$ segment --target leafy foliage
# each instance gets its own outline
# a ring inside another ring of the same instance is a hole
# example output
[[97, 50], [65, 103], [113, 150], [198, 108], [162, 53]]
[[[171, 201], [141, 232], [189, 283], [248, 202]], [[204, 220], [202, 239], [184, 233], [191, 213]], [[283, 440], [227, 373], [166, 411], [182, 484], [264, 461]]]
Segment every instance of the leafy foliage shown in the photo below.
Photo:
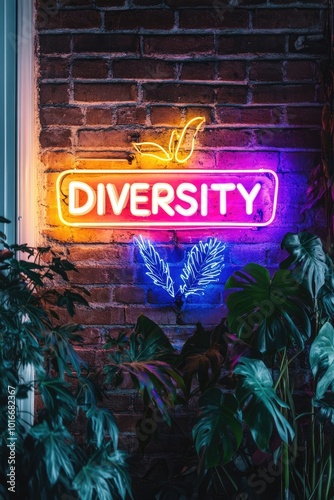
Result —
[[231, 459], [236, 449], [240, 446], [242, 437], [242, 426], [240, 420], [235, 416], [238, 408], [238, 403], [234, 396], [230, 394], [225, 394], [218, 388], [211, 388], [200, 397], [199, 404], [200, 409], [198, 422], [193, 429], [193, 436], [196, 450], [199, 456], [203, 454], [203, 459], [205, 467], [213, 467], [222, 464], [228, 463]]
[[268, 270], [257, 264], [247, 264], [241, 271], [237, 271], [227, 280], [225, 290], [238, 289], [229, 295], [227, 299], [228, 313], [228, 323], [231, 331], [236, 333], [238, 337], [252, 346], [262, 353], [277, 352], [287, 347], [291, 339], [299, 349], [303, 349], [305, 341], [310, 337], [311, 327], [309, 318], [312, 304], [311, 298], [306, 289], [298, 284], [289, 271], [281, 270], [277, 271], [271, 280]]
[[321, 399], [329, 388], [334, 392], [334, 328], [328, 321], [321, 328], [316, 338], [313, 342], [310, 351], [310, 363], [312, 371], [317, 383], [316, 388], [316, 398]]
[[245, 358], [241, 358], [233, 373], [240, 376], [235, 393], [240, 405], [243, 407], [243, 418], [249, 427], [255, 442], [260, 449], [269, 452], [268, 444], [272, 435], [274, 426], [283, 442], [287, 443], [294, 438], [294, 432], [290, 424], [281, 413], [280, 408], [288, 408], [288, 405], [278, 398], [274, 389], [272, 377], [268, 369], [261, 360]]
[[[86, 299], [81, 295], [85, 290], [72, 287], [69, 283], [68, 271], [76, 271], [75, 266], [47, 248], [41, 247], [36, 249], [25, 245], [8, 245], [2, 232], [0, 239], [3, 248], [0, 252], [0, 378], [0, 446], [5, 452], [0, 454], [0, 482], [6, 484], [8, 470], [8, 387], [14, 388], [16, 399], [26, 400], [34, 386], [40, 396], [43, 407], [38, 411], [37, 422], [28, 426], [29, 417], [16, 408], [15, 437], [17, 482], [16, 480], [16, 498], [39, 500], [62, 498], [63, 494], [75, 494], [88, 500], [93, 500], [93, 492], [103, 492], [106, 498], [125, 498], [126, 492], [130, 492], [130, 481], [126, 470], [125, 455], [117, 450], [118, 430], [114, 417], [109, 410], [97, 406], [103, 392], [95, 383], [87, 365], [79, 356], [73, 344], [82, 345], [84, 339], [78, 334], [81, 326], [71, 323], [61, 325], [56, 308], [65, 308], [70, 316], [74, 315], [76, 304], [87, 306]], [[87, 414], [87, 446], [85, 450], [76, 442], [68, 427], [82, 411]], [[80, 482], [78, 478], [85, 476], [84, 468], [91, 456], [101, 465], [107, 467], [107, 480], [94, 471], [94, 489], [81, 490], [89, 483], [89, 478]], [[27, 367], [26, 375], [31, 372], [31, 379], [22, 380], [22, 370]], [[17, 260], [16, 251], [27, 256], [27, 260]], [[7, 490], [1, 490], [2, 499], [10, 498]], [[76, 478], [76, 487], [74, 492], [72, 484]], [[77, 392], [73, 387], [78, 379]]]

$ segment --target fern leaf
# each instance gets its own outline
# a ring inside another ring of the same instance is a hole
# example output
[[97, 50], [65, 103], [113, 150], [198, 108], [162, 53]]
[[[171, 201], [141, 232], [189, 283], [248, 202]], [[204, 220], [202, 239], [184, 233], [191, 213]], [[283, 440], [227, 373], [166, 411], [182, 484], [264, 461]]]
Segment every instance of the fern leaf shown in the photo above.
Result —
[[225, 249], [225, 245], [220, 242], [218, 242], [216, 238], [210, 238], [207, 243], [203, 243], [200, 241], [198, 245], [194, 245], [188, 255], [187, 261], [182, 271], [181, 278], [184, 284], [180, 286], [181, 293], [186, 297], [192, 294], [203, 294], [205, 287], [210, 283], [218, 280], [218, 278], [224, 265], [223, 261], [224, 259], [223, 253]]
[[151, 241], [143, 239], [141, 235], [139, 238], [134, 238], [135, 243], [138, 247], [141, 255], [148, 270], [147, 275], [153, 280], [154, 284], [161, 287], [168, 292], [171, 297], [175, 297], [174, 288], [174, 284], [172, 278], [171, 278], [168, 264], [163, 261], [160, 257], [158, 253], [150, 242]]

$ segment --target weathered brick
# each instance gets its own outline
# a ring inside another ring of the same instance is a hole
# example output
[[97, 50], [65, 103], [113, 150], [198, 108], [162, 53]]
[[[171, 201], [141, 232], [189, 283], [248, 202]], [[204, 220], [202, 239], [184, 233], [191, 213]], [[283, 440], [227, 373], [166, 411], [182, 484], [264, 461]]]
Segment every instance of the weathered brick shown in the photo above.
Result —
[[144, 124], [146, 119], [146, 109], [142, 107], [134, 106], [126, 106], [116, 109], [116, 120], [118, 125], [142, 124]]
[[225, 61], [220, 61], [218, 64], [218, 79], [228, 81], [241, 81], [245, 80], [246, 76], [246, 61], [230, 60]]
[[259, 81], [282, 81], [283, 77], [283, 72], [282, 61], [274, 61], [263, 60], [259, 61], [252, 61], [250, 68], [250, 74], [249, 76], [250, 80]]
[[125, 147], [130, 145], [127, 132], [122, 130], [107, 129], [109, 130], [80, 130], [78, 133], [78, 143], [79, 147], [85, 147], [89, 148], [100, 147], [110, 147], [112, 146]]
[[52, 35], [41, 35], [40, 33], [39, 37], [40, 53], [43, 54], [49, 54], [53, 53], [60, 54], [71, 53], [71, 48], [70, 44], [71, 40], [70, 36], [62, 34]]
[[94, 287], [89, 289], [90, 293], [90, 295], [88, 299], [90, 304], [97, 303], [111, 303], [112, 301], [112, 292], [111, 288], [107, 287]]
[[77, 7], [81, 7], [86, 8], [87, 5], [91, 5], [92, 4], [92, 0], [60, 0], [60, 6], [63, 7], [73, 7], [73, 6]]
[[217, 148], [230, 147], [236, 147], [241, 148], [245, 147], [250, 146], [251, 142], [251, 136], [250, 132], [246, 130], [226, 129], [208, 129], [210, 128], [204, 130], [201, 134], [201, 141], [202, 147], [213, 147]]
[[75, 35], [73, 38], [74, 48], [74, 52], [81, 53], [104, 53], [108, 54], [115, 53], [124, 53], [126, 54], [139, 52], [139, 37], [132, 34], [102, 34], [92, 33], [90, 34], [85, 34]]
[[291, 85], [292, 84], [280, 85], [270, 85], [264, 84], [262, 85], [254, 85], [252, 88], [252, 99], [254, 103], [298, 103], [305, 102], [310, 103], [315, 101], [315, 89], [313, 85], [309, 84]]
[[248, 151], [220, 151], [217, 156], [217, 168], [233, 169], [238, 168], [242, 169], [257, 168], [270, 168], [277, 171], [279, 165], [280, 157], [279, 152], [270, 152]]
[[182, 64], [181, 74], [180, 75], [180, 79], [185, 80], [214, 80], [215, 76], [215, 66], [213, 62], [205, 62], [200, 61], [196, 62], [186, 62]]
[[214, 102], [215, 95], [213, 87], [207, 85], [185, 84], [181, 84], [175, 83], [171, 84], [167, 83], [149, 83], [143, 85], [143, 97], [144, 101], [160, 102], [165, 103], [165, 102], [178, 103], [191, 103], [195, 102], [198, 104], [205, 104]]
[[211, 107], [204, 107], [188, 106], [185, 108], [186, 112], [186, 117], [187, 121], [191, 119], [196, 117], [201, 116], [205, 117], [205, 127], [213, 121], [213, 108]]
[[202, 54], [214, 54], [214, 38], [210, 35], [165, 35], [157, 36], [151, 35], [153, 36], [144, 36], [144, 51], [146, 55], [161, 54], [175, 54], [173, 55], [183, 54], [187, 56], [192, 56]]
[[129, 101], [135, 101], [137, 98], [137, 86], [132, 83], [76, 83], [74, 86], [74, 97], [76, 101], [93, 102], [99, 102], [106, 101], [110, 102]]
[[101, 325], [120, 324], [124, 323], [124, 307], [112, 307], [108, 306], [107, 308], [103, 308], [77, 309], [73, 319], [78, 323], [84, 325]]
[[235, 107], [227, 106], [219, 106], [217, 109], [217, 114], [218, 118], [221, 123], [238, 124], [247, 124], [251, 125], [268, 124], [277, 124], [281, 122], [282, 118], [282, 112], [280, 108], [273, 107], [253, 106], [233, 106]]
[[179, 108], [170, 106], [171, 107], [163, 106], [152, 106], [150, 116], [152, 125], [159, 125], [163, 124], [172, 125], [180, 125], [181, 113]]
[[86, 124], [89, 125], [111, 125], [112, 121], [112, 110], [109, 108], [97, 108], [93, 107], [95, 108], [88, 108], [86, 112]]
[[66, 78], [69, 76], [70, 64], [69, 59], [65, 58], [53, 57], [44, 58], [46, 57], [40, 59], [40, 74], [42, 78], [51, 79], [62, 78]]
[[43, 163], [47, 169], [58, 170], [65, 170], [70, 169], [75, 167], [75, 160], [74, 156], [70, 153], [66, 152], [61, 152], [47, 151], [42, 154], [41, 158]]
[[170, 79], [175, 77], [175, 67], [174, 63], [159, 60], [135, 59], [124, 59], [113, 62], [113, 74], [115, 78], [143, 79], [147, 80], [150, 79]]
[[199, 11], [192, 9], [188, 9], [180, 10], [180, 27], [187, 29], [201, 29], [218, 28], [221, 30], [226, 29], [237, 28], [244, 29], [248, 28], [249, 19], [248, 12], [249, 11], [236, 8], [234, 9], [228, 7], [227, 3], [225, 9], [202, 9]]
[[101, 59], [77, 59], [73, 61], [73, 66], [72, 73], [74, 78], [89, 79], [96, 79], [107, 78], [109, 69], [109, 65], [107, 60]]
[[66, 147], [71, 147], [71, 129], [53, 128], [48, 129], [43, 129], [40, 134], [40, 141], [41, 147], [45, 148], [52, 147], [59, 147], [57, 148]]
[[84, 345], [97, 345], [101, 343], [102, 336], [101, 334], [101, 330], [98, 328], [84, 328], [84, 330], [79, 334], [83, 337], [83, 341]]
[[218, 103], [226, 103], [233, 104], [231, 103], [244, 104], [247, 102], [248, 94], [248, 87], [240, 85], [220, 85], [216, 87], [216, 97]]
[[256, 131], [256, 142], [258, 146], [266, 147], [300, 149], [320, 149], [320, 134], [319, 130], [301, 129], [292, 129], [286, 128], [282, 129], [276, 128], [278, 129], [263, 129]]
[[174, 15], [171, 10], [161, 9], [147, 9], [143, 10], [131, 9], [126, 10], [112, 11], [106, 12], [105, 17], [105, 26], [107, 30], [129, 30], [146, 29], [171, 30], [174, 24]]
[[114, 294], [114, 298], [115, 302], [119, 302], [128, 304], [137, 303], [144, 303], [145, 299], [145, 292], [142, 288], [133, 286], [120, 286], [115, 288]]
[[83, 122], [83, 113], [81, 109], [76, 107], [50, 107], [41, 109], [40, 114], [41, 125], [81, 125]]
[[315, 78], [315, 74], [314, 61], [304, 60], [298, 61], [288, 61], [286, 65], [286, 76], [288, 80], [300, 81], [301, 80], [311, 80]]
[[281, 156], [281, 160], [278, 172], [298, 172], [302, 173], [309, 172], [311, 168], [319, 162], [319, 152], [309, 152], [299, 151], [297, 152], [282, 152], [280, 156]]
[[280, 34], [276, 35], [260, 34], [238, 35], [222, 35], [219, 37], [218, 54], [231, 54], [235, 55], [246, 54], [251, 54], [280, 53], [284, 53], [285, 49], [285, 36]]
[[[67, 11], [60, 10], [56, 11], [52, 16], [50, 15], [48, 19], [47, 25], [47, 29], [51, 30], [54, 29], [81, 29], [90, 28], [88, 29], [99, 28], [101, 25], [101, 17], [99, 12], [91, 10], [77, 10], [65, 10]], [[43, 18], [37, 17], [37, 29], [45, 29], [45, 22]]]
[[296, 107], [290, 106], [286, 108], [287, 123], [291, 125], [307, 126], [311, 125], [312, 126], [319, 126], [321, 123], [322, 112], [322, 108], [321, 104], [316, 106], [300, 106]]
[[85, 262], [90, 261], [95, 262], [98, 255], [99, 262], [118, 263], [129, 263], [131, 259], [132, 250], [129, 246], [115, 245], [93, 245], [79, 246], [73, 245], [69, 247], [69, 257], [72, 262]]
[[313, 9], [291, 8], [289, 9], [275, 9], [274, 11], [271, 9], [256, 9], [254, 15], [253, 25], [255, 29], [298, 29], [305, 28], [309, 31], [320, 28], [321, 24], [320, 17], [320, 13], [319, 9]]
[[95, 0], [95, 5], [98, 7], [107, 7], [111, 8], [124, 6], [125, 4], [125, 0], [113, 0], [111, 4], [110, 0]]
[[[151, 307], [148, 314], [146, 311], [146, 315], [153, 321], [160, 325], [165, 325], [176, 324], [176, 315], [174, 311], [171, 307], [165, 307], [155, 308]], [[137, 321], [140, 314], [144, 314], [145, 306], [133, 306], [125, 309], [125, 320], [127, 324], [131, 324], [136, 325]]]
[[69, 101], [69, 89], [67, 84], [56, 84], [54, 83], [50, 84], [46, 83], [42, 83], [40, 86], [40, 105], [55, 104], [67, 104]]

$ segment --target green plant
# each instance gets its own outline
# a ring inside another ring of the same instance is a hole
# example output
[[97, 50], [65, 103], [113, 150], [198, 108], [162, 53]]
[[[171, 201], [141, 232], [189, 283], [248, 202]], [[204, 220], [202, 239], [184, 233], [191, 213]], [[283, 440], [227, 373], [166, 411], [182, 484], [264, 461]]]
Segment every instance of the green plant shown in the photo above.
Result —
[[[61, 323], [58, 313], [65, 307], [69, 315], [73, 315], [77, 304], [87, 306], [84, 289], [77, 289], [69, 284], [68, 271], [76, 271], [73, 264], [47, 247], [33, 248], [26, 245], [7, 245], [5, 234], [0, 233], [0, 270], [0, 430], [0, 497], [6, 499], [14, 493], [18, 499], [58, 499], [66, 494], [86, 500], [131, 497], [130, 480], [123, 452], [118, 450], [118, 429], [112, 413], [99, 405], [102, 393], [87, 365], [73, 347], [83, 344], [79, 325]], [[30, 417], [19, 410], [18, 402], [32, 396], [32, 388], [41, 397], [42, 407], [34, 424], [29, 423]], [[73, 426], [80, 413], [86, 420], [86, 440], [81, 446], [73, 436]], [[33, 367], [33, 378], [28, 379], [23, 376], [28, 366]], [[17, 258], [18, 253], [27, 255], [27, 259]], [[6, 219], [0, 217], [0, 223], [9, 223]]]
[[[128, 355], [136, 335], [140, 337], [138, 351], [149, 355], [140, 359], [150, 367], [154, 358], [158, 372], [141, 379], [138, 388], [152, 394], [155, 389], [167, 395], [170, 386], [161, 384], [166, 366], [159, 367], [158, 360], [168, 355], [168, 363], [182, 374], [184, 385], [175, 377], [172, 385], [184, 388], [186, 399], [198, 398], [198, 415], [192, 430], [193, 446], [198, 458], [190, 451], [184, 464], [170, 480], [182, 495], [185, 491], [204, 496], [248, 494], [248, 498], [267, 498], [279, 490], [282, 500], [287, 498], [330, 500], [334, 494], [333, 473], [334, 396], [334, 329], [331, 323], [334, 311], [333, 264], [319, 238], [312, 234], [304, 232], [299, 234], [287, 233], [281, 245], [289, 254], [272, 277], [267, 269], [257, 264], [249, 264], [233, 274], [226, 283], [228, 318], [210, 332], [206, 331], [199, 324], [178, 355], [172, 351], [159, 327], [146, 319], [139, 319], [140, 328], [126, 349]], [[152, 496], [159, 494], [163, 498], [168, 498], [164, 481], [159, 486], [155, 480]], [[167, 405], [160, 410], [165, 417], [171, 408]], [[153, 347], [151, 335], [145, 336], [144, 332], [155, 331]], [[173, 389], [171, 402], [178, 402]], [[297, 378], [302, 380], [303, 386], [296, 387]], [[147, 478], [155, 471], [154, 465]]]

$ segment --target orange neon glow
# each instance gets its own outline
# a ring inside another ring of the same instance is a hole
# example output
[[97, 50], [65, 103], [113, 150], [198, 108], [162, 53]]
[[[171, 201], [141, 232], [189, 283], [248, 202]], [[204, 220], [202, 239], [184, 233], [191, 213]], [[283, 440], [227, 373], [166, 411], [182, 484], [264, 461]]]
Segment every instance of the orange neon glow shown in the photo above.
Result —
[[[172, 131], [169, 142], [168, 151], [162, 146], [153, 142], [147, 142], [133, 143], [134, 148], [143, 156], [148, 156], [163, 161], [168, 162], [173, 160], [181, 164], [187, 162], [193, 153], [195, 145], [195, 140], [201, 126], [205, 121], [205, 117], [198, 116], [187, 122], [180, 135], [176, 129]], [[192, 132], [191, 146], [190, 153], [184, 158], [180, 158], [180, 149], [182, 146], [187, 132]], [[195, 127], [195, 129], [191, 131], [191, 127]], [[155, 150], [155, 152], [148, 152], [151, 150]]]

